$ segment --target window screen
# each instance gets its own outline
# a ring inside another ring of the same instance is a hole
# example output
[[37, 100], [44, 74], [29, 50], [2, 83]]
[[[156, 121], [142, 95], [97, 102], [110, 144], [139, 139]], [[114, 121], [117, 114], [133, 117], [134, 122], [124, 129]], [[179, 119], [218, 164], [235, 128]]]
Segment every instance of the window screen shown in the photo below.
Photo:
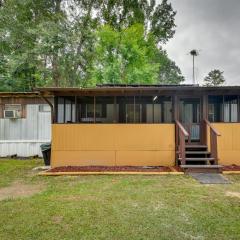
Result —
[[209, 96], [208, 99], [208, 118], [210, 122], [220, 122], [222, 121], [223, 111], [223, 96]]

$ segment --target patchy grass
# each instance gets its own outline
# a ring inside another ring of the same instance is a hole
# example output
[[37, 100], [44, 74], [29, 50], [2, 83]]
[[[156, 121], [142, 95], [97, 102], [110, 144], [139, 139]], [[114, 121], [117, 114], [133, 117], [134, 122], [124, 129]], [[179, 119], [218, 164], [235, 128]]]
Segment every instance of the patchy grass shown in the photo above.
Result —
[[12, 240], [19, 239], [105, 239], [180, 239], [228, 239], [239, 239], [240, 233], [240, 201], [239, 197], [240, 187], [240, 175], [227, 176], [234, 183], [225, 185], [201, 185], [188, 176], [175, 176], [171, 175], [161, 176], [77, 176], [43, 177], [37, 176], [31, 169], [43, 163], [39, 160], [0, 160], [0, 190], [20, 182], [26, 186], [45, 186], [42, 190], [30, 196], [22, 195], [15, 198], [8, 198], [0, 201], [0, 240], [10, 239]]

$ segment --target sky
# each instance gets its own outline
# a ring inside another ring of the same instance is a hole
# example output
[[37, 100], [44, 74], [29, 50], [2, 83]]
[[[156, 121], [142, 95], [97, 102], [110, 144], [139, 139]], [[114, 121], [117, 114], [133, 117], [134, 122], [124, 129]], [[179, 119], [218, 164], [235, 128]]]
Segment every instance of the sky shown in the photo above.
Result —
[[205, 76], [213, 69], [218, 69], [224, 72], [224, 76], [226, 80], [226, 85], [240, 85], [240, 0], [169, 0], [172, 4], [173, 8], [177, 13], [175, 18], [176, 28], [176, 32], [174, 36], [164, 47], [167, 51], [170, 58], [175, 61], [180, 68], [185, 78], [185, 83], [193, 83], [192, 78], [192, 58], [188, 53], [193, 49], [199, 50], [199, 56], [196, 57], [196, 65], [195, 69], [196, 73], [196, 83], [201, 84]]

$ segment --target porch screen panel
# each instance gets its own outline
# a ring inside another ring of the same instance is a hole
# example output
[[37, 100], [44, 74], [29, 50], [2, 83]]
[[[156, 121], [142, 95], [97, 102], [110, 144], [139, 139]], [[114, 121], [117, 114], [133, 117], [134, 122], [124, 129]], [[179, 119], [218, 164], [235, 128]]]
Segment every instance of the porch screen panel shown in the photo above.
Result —
[[154, 121], [152, 122], [157, 123], [171, 123], [172, 121], [172, 101], [171, 97], [154, 96], [153, 98], [154, 110]]
[[66, 98], [65, 101], [65, 121], [66, 123], [71, 122], [72, 122], [72, 113], [71, 104], [71, 100]]
[[[135, 109], [136, 105], [135, 107], [135, 100], [133, 96], [128, 96], [130, 97], [125, 97], [125, 104], [124, 108], [125, 112], [125, 122], [128, 123], [135, 123], [135, 121], [138, 117], [139, 119], [139, 114], [138, 114], [139, 112], [138, 111], [136, 115]], [[136, 109], [139, 111], [139, 108]]]
[[95, 119], [94, 118], [94, 97], [84, 96], [82, 97], [78, 97], [77, 102], [77, 110], [78, 122], [83, 123], [94, 123]]
[[58, 111], [57, 116], [57, 122], [60, 123], [64, 123], [64, 98], [60, 97], [58, 97], [57, 100], [58, 108], [57, 106]]
[[73, 103], [72, 101], [72, 122], [75, 123], [76, 121], [76, 112], [75, 99]]
[[116, 122], [123, 123], [134, 123], [136, 118], [139, 118], [139, 114], [137, 113], [136, 115], [135, 110], [135, 101], [134, 96], [117, 96], [116, 99]]
[[70, 97], [58, 97], [57, 100], [57, 122], [60, 123], [70, 123], [75, 122], [75, 102], [74, 97], [68, 96]]
[[211, 122], [221, 122], [223, 119], [223, 96], [209, 96], [208, 99], [208, 120]]
[[122, 97], [118, 96], [117, 98], [116, 96], [116, 107], [118, 110], [117, 119], [116, 117], [117, 121], [117, 122], [121, 123], [125, 123], [126, 119], [125, 104], [126, 104], [125, 102], [125, 98], [123, 95]]
[[117, 102], [118, 120], [121, 123], [172, 123], [172, 101], [171, 97], [153, 96], [129, 96], [121, 97], [117, 97]]
[[95, 113], [96, 119], [96, 123], [111, 123], [115, 122], [116, 110], [114, 107], [114, 97], [103, 96], [99, 97], [96, 97]]
[[224, 122], [237, 122], [238, 120], [238, 96], [224, 96]]
[[151, 96], [135, 96], [135, 123], [153, 123], [153, 97]]
[[172, 107], [172, 101], [171, 97], [167, 98], [164, 98], [163, 101], [163, 117], [162, 119], [164, 123], [168, 123], [172, 122], [172, 114], [173, 116]]

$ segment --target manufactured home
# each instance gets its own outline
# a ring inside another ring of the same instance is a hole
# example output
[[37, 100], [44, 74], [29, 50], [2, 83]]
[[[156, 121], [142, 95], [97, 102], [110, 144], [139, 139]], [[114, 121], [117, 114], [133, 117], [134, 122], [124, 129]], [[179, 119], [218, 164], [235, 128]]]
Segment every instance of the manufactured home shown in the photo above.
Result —
[[[40, 146], [42, 143], [51, 142], [51, 109], [44, 99], [40, 98], [37, 92], [2, 92], [0, 95], [0, 157], [7, 157], [12, 156], [23, 157], [42, 156]], [[53, 102], [53, 98], [51, 96], [47, 96], [47, 101]]]
[[51, 106], [53, 119], [52, 128], [52, 150], [51, 167], [66, 166], [91, 166], [95, 165], [114, 166], [170, 166], [179, 165], [183, 168], [200, 168], [219, 169], [220, 165], [230, 165], [235, 164], [240, 165], [240, 86], [205, 87], [194, 85], [116, 85], [106, 84], [91, 88], [42, 88], [36, 89], [42, 97], [49, 95], [54, 95], [54, 102]]

